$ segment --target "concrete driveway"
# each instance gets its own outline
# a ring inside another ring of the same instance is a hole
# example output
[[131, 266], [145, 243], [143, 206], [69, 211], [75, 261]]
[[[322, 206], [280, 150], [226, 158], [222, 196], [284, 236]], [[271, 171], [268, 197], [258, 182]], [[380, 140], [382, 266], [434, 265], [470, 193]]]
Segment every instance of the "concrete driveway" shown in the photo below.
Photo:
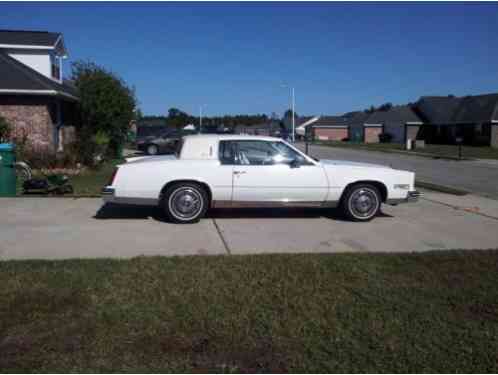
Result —
[[[389, 165], [395, 168], [413, 171], [416, 173], [416, 178], [426, 182], [444, 185], [461, 189], [486, 197], [498, 199], [498, 161], [492, 160], [466, 161], [461, 161], [438, 159], [393, 153], [378, 152], [334, 147], [311, 145], [309, 153], [317, 158], [326, 159], [353, 160], [351, 161], [365, 162]], [[297, 144], [302, 149], [304, 149], [304, 144]]]
[[214, 210], [197, 225], [176, 225], [165, 222], [159, 210], [149, 207], [103, 206], [100, 199], [42, 198], [0, 198], [0, 259], [42, 259], [116, 257], [132, 257], [142, 255], [195, 255], [294, 252], [403, 252], [445, 249], [477, 249], [498, 247], [498, 201], [475, 196], [458, 197], [444, 194], [426, 192], [421, 202], [394, 207], [384, 206], [383, 215], [368, 223], [355, 223], [343, 221], [337, 211], [309, 210], [302, 209], [262, 210]]

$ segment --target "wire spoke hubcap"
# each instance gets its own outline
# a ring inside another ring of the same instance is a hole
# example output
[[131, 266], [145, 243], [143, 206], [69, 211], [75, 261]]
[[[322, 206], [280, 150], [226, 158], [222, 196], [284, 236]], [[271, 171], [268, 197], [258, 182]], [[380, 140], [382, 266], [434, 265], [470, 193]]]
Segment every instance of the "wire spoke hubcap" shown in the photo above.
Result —
[[201, 211], [203, 203], [201, 194], [196, 190], [189, 187], [185, 187], [176, 190], [171, 196], [169, 202], [170, 208], [173, 214], [177, 217], [183, 219], [190, 219], [194, 217]]
[[352, 212], [355, 216], [363, 218], [367, 218], [373, 215], [376, 211], [378, 207], [378, 200], [377, 196], [373, 190], [363, 188], [359, 189], [352, 194], [350, 201], [350, 207]]

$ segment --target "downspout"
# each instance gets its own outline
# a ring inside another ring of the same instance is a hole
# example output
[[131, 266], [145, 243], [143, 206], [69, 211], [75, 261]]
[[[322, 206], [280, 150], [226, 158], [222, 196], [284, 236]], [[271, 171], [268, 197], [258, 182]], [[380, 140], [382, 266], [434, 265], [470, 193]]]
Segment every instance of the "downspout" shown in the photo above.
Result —
[[58, 56], [59, 64], [59, 80], [61, 84], [63, 82], [62, 71], [62, 57], [60, 56]]

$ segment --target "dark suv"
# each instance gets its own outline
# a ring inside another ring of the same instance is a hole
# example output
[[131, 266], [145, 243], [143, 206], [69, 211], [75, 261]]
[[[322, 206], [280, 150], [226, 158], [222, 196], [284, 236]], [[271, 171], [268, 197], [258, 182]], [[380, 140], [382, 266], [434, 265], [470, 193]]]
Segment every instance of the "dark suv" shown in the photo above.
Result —
[[144, 137], [137, 140], [137, 149], [149, 155], [153, 155], [170, 153], [174, 153], [177, 145], [180, 140], [183, 136], [195, 134], [198, 132], [194, 130], [181, 130], [167, 130], [157, 135], [153, 136]]

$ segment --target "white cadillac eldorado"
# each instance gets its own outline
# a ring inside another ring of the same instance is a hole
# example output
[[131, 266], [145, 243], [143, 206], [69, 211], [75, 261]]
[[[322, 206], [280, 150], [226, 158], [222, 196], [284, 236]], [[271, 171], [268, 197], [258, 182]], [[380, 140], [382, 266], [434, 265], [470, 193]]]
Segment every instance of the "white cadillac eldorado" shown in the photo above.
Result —
[[382, 203], [395, 204], [418, 200], [419, 194], [414, 188], [414, 173], [379, 165], [330, 160], [316, 160], [280, 139], [271, 137], [236, 135], [195, 135], [183, 137], [175, 155], [130, 158], [127, 163], [118, 166], [108, 186], [103, 189], [104, 202], [145, 205], [160, 205], [171, 221], [179, 223], [190, 223], [198, 221], [209, 208], [258, 207], [340, 207], [347, 218], [356, 221], [367, 221], [376, 216]]

